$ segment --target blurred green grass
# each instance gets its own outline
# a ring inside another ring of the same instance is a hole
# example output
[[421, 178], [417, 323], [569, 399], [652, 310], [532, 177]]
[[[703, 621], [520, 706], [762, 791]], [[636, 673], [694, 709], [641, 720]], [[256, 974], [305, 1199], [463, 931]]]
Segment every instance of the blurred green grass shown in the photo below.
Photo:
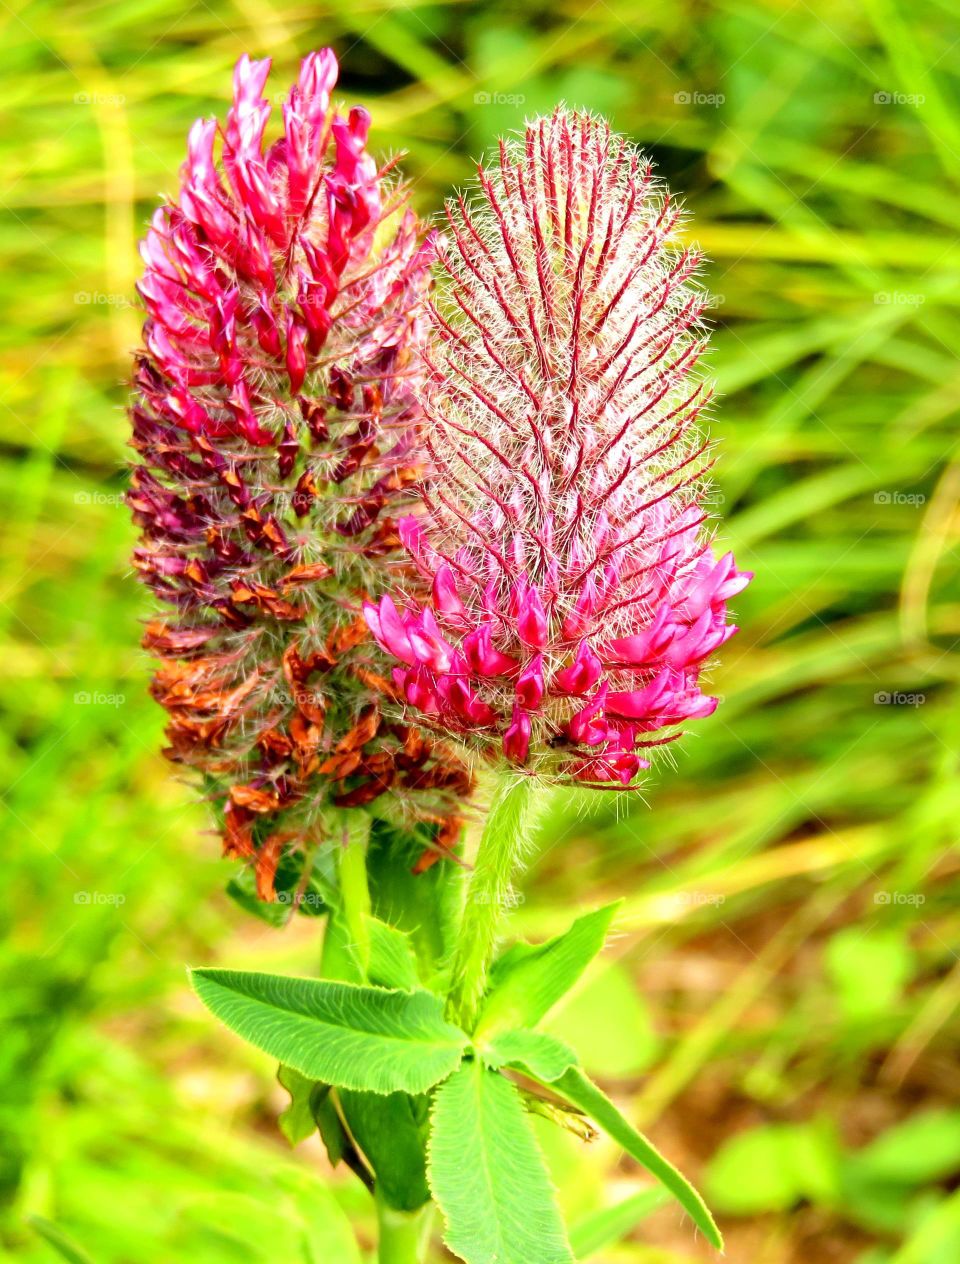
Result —
[[[380, 150], [402, 150], [427, 212], [499, 133], [559, 99], [600, 110], [645, 146], [691, 209], [715, 296], [721, 538], [758, 577], [737, 605], [742, 631], [727, 648], [715, 684], [726, 700], [641, 801], [557, 802], [517, 925], [539, 935], [610, 894], [627, 895], [619, 936], [588, 988], [559, 1020], [633, 1112], [675, 1158], [714, 1187], [734, 1258], [765, 1264], [952, 1264], [960, 1255], [951, 1114], [937, 1134], [947, 1159], [916, 1175], [905, 1142], [903, 1170], [871, 1172], [866, 1146], [911, 1114], [957, 1107], [958, 897], [958, 434], [960, 313], [960, 43], [951, 0], [763, 0], [533, 3], [300, 3], [29, 0], [0, 8], [0, 490], [3, 496], [0, 597], [4, 891], [0, 956], [0, 1185], [7, 1207], [1, 1237], [10, 1259], [39, 1264], [56, 1256], [25, 1216], [55, 1221], [100, 1264], [260, 1260], [257, 1231], [291, 1259], [298, 1233], [342, 1232], [317, 1151], [290, 1157], [277, 1140], [268, 1065], [205, 1021], [187, 995], [182, 965], [216, 960], [309, 970], [318, 951], [309, 922], [278, 933], [253, 926], [219, 894], [226, 874], [200, 807], [159, 758], [162, 719], [148, 699], [137, 621], [149, 609], [126, 564], [133, 537], [124, 507], [125, 381], [140, 322], [132, 300], [138, 239], [159, 193], [173, 189], [192, 118], [221, 109], [238, 53], [273, 54], [280, 93], [307, 50], [331, 42], [344, 60], [343, 95], [372, 104]], [[581, 1226], [598, 1259], [659, 1264], [709, 1258], [669, 1208], [642, 1222], [643, 1198], [612, 1228]], [[614, 1152], [553, 1144], [550, 1155], [572, 1219], [642, 1188]], [[361, 1193], [338, 1181], [333, 1193], [362, 1229], [370, 1220]], [[736, 1192], [780, 1167], [802, 1178], [771, 1181], [745, 1204]]]

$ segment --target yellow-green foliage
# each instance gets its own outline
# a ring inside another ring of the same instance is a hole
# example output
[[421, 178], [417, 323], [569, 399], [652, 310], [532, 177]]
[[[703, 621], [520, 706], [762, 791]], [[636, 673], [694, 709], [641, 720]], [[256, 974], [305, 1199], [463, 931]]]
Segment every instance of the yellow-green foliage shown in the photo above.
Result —
[[[127, 572], [134, 533], [123, 505], [128, 354], [138, 337], [136, 241], [161, 190], [172, 190], [191, 120], [222, 105], [238, 53], [273, 54], [288, 82], [303, 51], [331, 42], [344, 60], [343, 90], [374, 108], [374, 138], [384, 152], [406, 148], [420, 210], [429, 211], [498, 134], [559, 99], [600, 110], [648, 150], [694, 211], [718, 327], [710, 366], [725, 393], [715, 417], [725, 542], [758, 578], [735, 605], [743, 630], [727, 648], [714, 686], [727, 699], [641, 801], [601, 795], [587, 817], [565, 797], [544, 820], [546, 847], [514, 920], [531, 939], [561, 930], [578, 906], [626, 896], [613, 951], [644, 995], [651, 1029], [642, 1071], [606, 1085], [691, 1177], [728, 1130], [829, 1117], [853, 1130], [829, 1149], [845, 1157], [922, 1101], [942, 1110], [956, 1094], [956, 852], [960, 591], [957, 584], [960, 297], [960, 45], [949, 0], [663, 2], [443, 3], [115, 0], [24, 0], [0, 11], [0, 496], [0, 781], [5, 786], [0, 983], [0, 1090], [0, 1186], [9, 1203], [2, 1238], [12, 1260], [50, 1262], [54, 1249], [23, 1217], [33, 1213], [59, 1225], [99, 1264], [292, 1260], [304, 1233], [331, 1233], [317, 1260], [354, 1260], [317, 1180], [319, 1149], [295, 1171], [274, 1124], [283, 1096], [269, 1089], [268, 1061], [211, 1025], [188, 993], [185, 962], [308, 972], [317, 963], [316, 923], [301, 918], [283, 933], [255, 923], [220, 894], [226, 874], [201, 809], [160, 760], [162, 716], [146, 696], [148, 665], [137, 646], [148, 600]], [[813, 1200], [836, 1242], [900, 1244], [916, 1232], [909, 1264], [956, 1260], [957, 1205], [944, 1194], [960, 1157], [868, 1206], [863, 1174], [783, 1180], [769, 1209], [797, 1235], [796, 1200]], [[594, 1148], [587, 1167], [575, 1138], [549, 1151], [570, 1217], [630, 1195], [615, 1149]], [[579, 1231], [605, 1261], [642, 1259], [624, 1240], [652, 1204], [641, 1197], [633, 1213]], [[706, 1258], [668, 1214], [635, 1232], [676, 1248], [671, 1261]], [[360, 1229], [373, 1223], [361, 1186], [332, 1186]], [[732, 1258], [758, 1258], [757, 1237], [741, 1250], [730, 1200], [724, 1225]], [[747, 1145], [726, 1152], [715, 1185], [726, 1183]], [[857, 996], [876, 987], [883, 1007]]]

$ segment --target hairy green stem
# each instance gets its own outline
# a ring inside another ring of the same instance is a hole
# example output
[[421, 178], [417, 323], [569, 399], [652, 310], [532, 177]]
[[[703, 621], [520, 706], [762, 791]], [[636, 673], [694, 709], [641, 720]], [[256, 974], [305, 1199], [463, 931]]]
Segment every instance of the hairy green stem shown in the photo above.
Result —
[[340, 837], [339, 866], [340, 894], [345, 922], [352, 939], [357, 960], [365, 977], [369, 961], [369, 919], [371, 904], [367, 873], [367, 851], [370, 829], [370, 820], [366, 813], [354, 810], [350, 815], [344, 814], [344, 825]]
[[471, 879], [468, 886], [458, 942], [454, 957], [447, 1014], [469, 1032], [475, 1026], [490, 964], [505, 911], [513, 902], [512, 882], [527, 846], [535, 815], [537, 793], [532, 779], [511, 772], [502, 774], [494, 792], [482, 835]]
[[378, 1264], [423, 1264], [427, 1257], [433, 1213], [433, 1203], [428, 1203], [414, 1212], [401, 1211], [391, 1207], [378, 1195], [376, 1199], [378, 1218]]

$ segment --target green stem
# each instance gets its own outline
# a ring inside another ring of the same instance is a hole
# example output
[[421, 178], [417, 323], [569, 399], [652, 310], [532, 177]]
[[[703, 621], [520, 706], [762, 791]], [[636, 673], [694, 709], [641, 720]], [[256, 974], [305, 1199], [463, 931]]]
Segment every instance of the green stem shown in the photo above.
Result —
[[353, 810], [350, 814], [344, 813], [344, 824], [340, 838], [339, 865], [340, 893], [345, 923], [351, 937], [358, 962], [365, 978], [369, 962], [369, 919], [371, 904], [366, 864], [370, 827], [370, 820], [366, 813]]
[[423, 1264], [429, 1246], [431, 1225], [433, 1214], [433, 1204], [429, 1202], [414, 1212], [401, 1211], [391, 1207], [378, 1195], [376, 1199], [379, 1237], [378, 1246], [378, 1264]]
[[527, 844], [535, 815], [536, 797], [533, 779], [511, 772], [502, 774], [494, 792], [482, 835], [471, 879], [468, 886], [458, 942], [452, 968], [448, 1015], [469, 1033], [475, 1025], [504, 911], [512, 904], [512, 882]]

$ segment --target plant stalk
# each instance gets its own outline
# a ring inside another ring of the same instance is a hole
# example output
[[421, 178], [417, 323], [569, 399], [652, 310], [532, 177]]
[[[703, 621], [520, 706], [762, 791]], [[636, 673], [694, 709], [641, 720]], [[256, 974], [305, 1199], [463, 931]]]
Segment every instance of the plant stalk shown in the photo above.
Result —
[[434, 1204], [429, 1202], [417, 1210], [411, 1212], [401, 1211], [391, 1207], [378, 1195], [376, 1199], [379, 1237], [378, 1246], [378, 1264], [424, 1264], [429, 1246]]
[[357, 959], [365, 978], [369, 962], [369, 928], [368, 919], [371, 912], [371, 902], [366, 865], [370, 825], [370, 820], [366, 813], [353, 811], [352, 815], [346, 815], [340, 843], [339, 858], [340, 895], [345, 923], [352, 939]]
[[495, 789], [481, 838], [472, 876], [469, 883], [451, 975], [451, 986], [447, 1007], [448, 1016], [469, 1033], [475, 1027], [488, 972], [505, 912], [514, 903], [512, 882], [528, 844], [537, 806], [538, 792], [533, 779], [511, 772], [502, 773]]

